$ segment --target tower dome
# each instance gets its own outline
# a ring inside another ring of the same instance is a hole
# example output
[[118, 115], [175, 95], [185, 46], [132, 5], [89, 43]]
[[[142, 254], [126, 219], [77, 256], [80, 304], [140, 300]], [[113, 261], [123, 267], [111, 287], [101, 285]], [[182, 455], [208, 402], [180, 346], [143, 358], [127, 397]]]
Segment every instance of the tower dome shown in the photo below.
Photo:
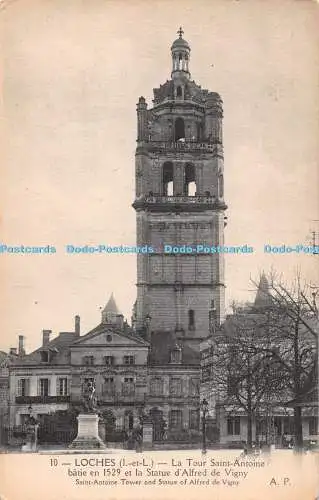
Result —
[[190, 77], [189, 69], [190, 47], [187, 41], [182, 38], [183, 32], [181, 26], [178, 31], [179, 38], [174, 41], [171, 47], [172, 61], [172, 78], [174, 79], [185, 78], [189, 79]]
[[185, 49], [189, 51], [190, 51], [190, 47], [187, 41], [181, 37], [178, 37], [173, 43], [171, 47], [171, 49], [172, 51], [176, 49], [178, 50], [181, 49]]

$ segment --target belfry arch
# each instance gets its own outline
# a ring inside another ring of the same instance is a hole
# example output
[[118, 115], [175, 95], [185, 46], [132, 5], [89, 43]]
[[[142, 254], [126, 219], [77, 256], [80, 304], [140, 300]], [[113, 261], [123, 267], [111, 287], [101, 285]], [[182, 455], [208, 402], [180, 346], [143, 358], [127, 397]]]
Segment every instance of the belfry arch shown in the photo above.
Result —
[[166, 162], [163, 164], [162, 175], [162, 194], [165, 196], [172, 196], [174, 193], [174, 167], [172, 162]]
[[185, 126], [184, 119], [180, 117], [179, 117], [175, 120], [174, 139], [176, 142], [182, 139], [186, 140], [185, 139]]
[[192, 164], [186, 164], [186, 165], [184, 169], [184, 194], [188, 196], [195, 196], [197, 191], [196, 180], [196, 175], [195, 166]]

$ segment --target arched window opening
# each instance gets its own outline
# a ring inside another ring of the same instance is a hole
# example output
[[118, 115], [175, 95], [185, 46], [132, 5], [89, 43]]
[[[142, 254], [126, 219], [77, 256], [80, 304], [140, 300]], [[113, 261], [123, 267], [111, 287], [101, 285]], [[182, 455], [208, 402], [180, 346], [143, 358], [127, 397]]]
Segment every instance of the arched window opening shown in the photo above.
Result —
[[182, 97], [182, 87], [180, 86], [178, 86], [176, 92], [177, 97]]
[[195, 196], [197, 190], [195, 174], [195, 169], [194, 165], [186, 165], [185, 169], [184, 180], [184, 194], [188, 196]]
[[189, 72], [188, 71], [188, 65], [189, 61], [188, 54], [185, 54], [185, 71]]
[[188, 329], [191, 330], [195, 330], [195, 311], [191, 309], [188, 312]]
[[169, 181], [167, 184], [166, 189], [167, 192], [166, 193], [167, 196], [173, 196], [174, 192], [173, 191], [173, 181]]
[[176, 345], [171, 351], [170, 355], [170, 359], [171, 363], [179, 364], [182, 360], [182, 351], [180, 347], [181, 346]]
[[181, 52], [179, 55], [179, 62], [178, 69], [181, 70], [182, 68], [182, 62], [183, 58]]
[[184, 139], [185, 141], [185, 126], [183, 118], [180, 118], [180, 117], [175, 120], [175, 141], [180, 141], [178, 140]]
[[163, 166], [162, 190], [164, 196], [172, 196], [173, 194], [174, 186], [173, 181], [174, 183], [174, 175], [173, 164], [170, 162], [165, 162]]
[[203, 139], [203, 127], [201, 123], [197, 123], [197, 139], [198, 141], [202, 141]]
[[196, 194], [196, 183], [193, 181], [188, 184], [188, 191], [187, 195], [190, 196], [195, 196]]
[[223, 176], [224, 175], [220, 174], [218, 180], [218, 196], [221, 198], [223, 198], [224, 194], [224, 181]]

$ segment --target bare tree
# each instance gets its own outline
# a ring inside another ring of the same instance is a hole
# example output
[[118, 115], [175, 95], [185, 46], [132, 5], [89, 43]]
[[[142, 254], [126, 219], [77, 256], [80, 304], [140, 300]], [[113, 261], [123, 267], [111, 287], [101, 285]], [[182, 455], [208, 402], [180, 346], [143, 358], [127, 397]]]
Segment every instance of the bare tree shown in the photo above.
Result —
[[265, 411], [265, 406], [269, 399], [269, 394], [277, 394], [278, 399], [285, 387], [285, 380], [275, 356], [271, 348], [271, 339], [267, 330], [268, 324], [268, 318], [264, 311], [260, 313], [251, 308], [236, 313], [227, 319], [222, 328], [215, 337], [213, 365], [213, 379], [218, 391], [219, 404], [227, 408], [228, 412], [233, 413], [239, 410], [247, 416], [247, 447], [251, 450], [253, 439], [253, 425], [261, 413]]
[[310, 299], [311, 291], [309, 286], [302, 286], [299, 275], [290, 288], [272, 274], [268, 280], [264, 275], [258, 285], [255, 303], [249, 307], [233, 308], [233, 314], [227, 318], [224, 324], [214, 335], [214, 349], [212, 378], [219, 404], [227, 408], [228, 412], [235, 412], [239, 410], [247, 416], [247, 445], [249, 449], [252, 445], [252, 435], [253, 423], [258, 421], [261, 415], [268, 416], [277, 408], [286, 409], [293, 408], [295, 449], [300, 450], [303, 444], [302, 421], [302, 406], [316, 396], [318, 372], [318, 313], [314, 301]]
[[301, 450], [303, 443], [302, 416], [302, 405], [316, 398], [316, 392], [318, 385], [318, 315], [315, 303], [310, 298], [311, 290], [308, 284], [302, 284], [299, 274], [290, 286], [272, 274], [269, 278], [269, 293], [272, 304], [269, 319], [269, 327], [271, 331], [271, 344], [268, 348], [272, 359], [276, 361], [284, 378], [286, 385], [284, 400], [285, 406], [293, 408], [294, 416], [294, 427], [295, 449]]

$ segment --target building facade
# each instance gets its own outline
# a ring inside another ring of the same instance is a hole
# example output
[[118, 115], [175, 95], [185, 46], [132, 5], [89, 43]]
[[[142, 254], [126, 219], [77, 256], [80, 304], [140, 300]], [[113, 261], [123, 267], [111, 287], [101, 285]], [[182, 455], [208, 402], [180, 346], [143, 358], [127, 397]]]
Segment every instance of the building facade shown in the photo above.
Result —
[[154, 438], [182, 439], [180, 435], [199, 434], [200, 424], [200, 342], [208, 337], [212, 314], [217, 325], [224, 320], [224, 253], [210, 251], [210, 247], [223, 245], [225, 220], [223, 139], [222, 134], [223, 106], [219, 94], [203, 89], [190, 78], [190, 47], [181, 29], [171, 47], [172, 65], [171, 78], [154, 90], [153, 106], [149, 109], [144, 98], [140, 97], [137, 106], [136, 189], [133, 205], [136, 212], [137, 232], [137, 297], [131, 329], [124, 321], [116, 306], [113, 295], [103, 312], [100, 325], [84, 335], [80, 335], [79, 317], [76, 317], [74, 332], [63, 332], [51, 340], [49, 330], [43, 330], [42, 347], [16, 361], [10, 369], [10, 425], [23, 425], [30, 413], [40, 421], [43, 416], [80, 407], [83, 387], [90, 379], [95, 381], [99, 412], [118, 428], [132, 429], [143, 413], [151, 417], [154, 424]]
[[8, 425], [9, 419], [9, 372], [10, 356], [6, 353], [0, 350], [0, 448], [3, 443], [4, 438], [2, 429], [7, 425]]
[[79, 317], [75, 316], [75, 328], [73, 332], [62, 332], [51, 340], [51, 330], [43, 330], [41, 347], [29, 354], [15, 357], [10, 364], [8, 381], [8, 420], [10, 428], [24, 427], [31, 414], [39, 423], [41, 431], [45, 421], [51, 415], [73, 411], [80, 412], [83, 407], [83, 393], [88, 382], [94, 381], [98, 405], [98, 411], [101, 416], [101, 436], [105, 437], [113, 431], [130, 431], [138, 426], [143, 415], [151, 418], [154, 424], [154, 440], [164, 440], [163, 430], [169, 439], [174, 440], [177, 434], [186, 433], [190, 430], [199, 431], [199, 354], [188, 348], [182, 349], [172, 342], [172, 338], [168, 335], [166, 339], [157, 335], [151, 344], [134, 332], [123, 319], [112, 296], [103, 311], [100, 324], [84, 335], [80, 335]]
[[139, 407], [144, 406], [147, 387], [147, 373], [148, 343], [141, 338], [129, 334], [127, 325], [123, 320], [123, 316], [119, 313], [112, 295], [102, 314], [101, 323], [96, 327], [84, 335], [80, 335], [80, 319], [76, 315], [74, 332], [61, 332], [55, 339], [50, 340], [51, 330], [43, 330], [42, 346], [30, 354], [15, 360], [10, 369], [10, 422], [12, 426], [24, 425], [30, 414], [32, 407], [32, 414], [40, 423], [43, 416], [71, 409], [81, 409], [83, 390], [89, 381], [94, 380], [99, 404], [99, 412], [103, 415], [106, 411], [114, 420], [114, 425], [123, 428], [131, 427], [137, 418]]

